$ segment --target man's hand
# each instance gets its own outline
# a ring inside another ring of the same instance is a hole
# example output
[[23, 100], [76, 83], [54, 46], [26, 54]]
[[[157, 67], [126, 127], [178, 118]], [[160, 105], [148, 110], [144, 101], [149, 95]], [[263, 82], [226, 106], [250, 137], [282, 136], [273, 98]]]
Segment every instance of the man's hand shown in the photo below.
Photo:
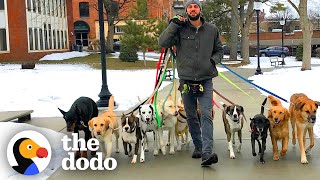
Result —
[[186, 18], [185, 18], [182, 16], [178, 14], [177, 15], [173, 17], [170, 21], [171, 22], [172, 22], [180, 26], [184, 26], [186, 23]]

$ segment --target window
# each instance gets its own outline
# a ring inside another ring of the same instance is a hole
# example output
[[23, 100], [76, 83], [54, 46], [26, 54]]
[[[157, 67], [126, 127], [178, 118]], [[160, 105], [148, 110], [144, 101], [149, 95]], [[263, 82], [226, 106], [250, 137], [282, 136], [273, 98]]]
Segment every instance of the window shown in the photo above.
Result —
[[123, 31], [120, 26], [115, 26], [115, 28], [114, 32], [117, 33], [123, 33]]
[[0, 51], [7, 51], [7, 42], [6, 37], [7, 39], [6, 34], [6, 29], [0, 29]]
[[79, 5], [80, 17], [89, 17], [89, 3], [87, 2], [80, 2]]
[[4, 0], [0, 0], [0, 10], [4, 10]]
[[33, 32], [32, 28], [29, 28], [29, 42], [30, 50], [34, 50], [33, 45]]

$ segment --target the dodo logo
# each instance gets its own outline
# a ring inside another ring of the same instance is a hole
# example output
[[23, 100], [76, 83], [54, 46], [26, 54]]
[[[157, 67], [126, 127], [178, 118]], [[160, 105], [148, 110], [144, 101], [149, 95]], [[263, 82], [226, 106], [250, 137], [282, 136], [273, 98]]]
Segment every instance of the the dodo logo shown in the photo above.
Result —
[[10, 164], [14, 170], [24, 175], [35, 175], [39, 173], [45, 169], [50, 162], [51, 154], [51, 148], [49, 143], [47, 139], [43, 135], [39, 133], [34, 131], [29, 130], [27, 131], [23, 131], [15, 135], [10, 141], [7, 148], [7, 157]]

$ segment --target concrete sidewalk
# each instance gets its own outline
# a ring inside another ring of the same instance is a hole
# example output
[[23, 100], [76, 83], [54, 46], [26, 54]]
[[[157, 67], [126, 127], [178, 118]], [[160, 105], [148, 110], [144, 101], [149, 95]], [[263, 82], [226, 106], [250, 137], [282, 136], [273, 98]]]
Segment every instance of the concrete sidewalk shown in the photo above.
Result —
[[[122, 143], [120, 143], [120, 148], [121, 152], [119, 154], [113, 153], [113, 157], [118, 161], [118, 167], [113, 171], [94, 171], [90, 170], [82, 171], [65, 171], [61, 168], [56, 171], [49, 179], [113, 179], [111, 180], [135, 179], [139, 180], [146, 179], [158, 180], [169, 179], [198, 180], [202, 179], [206, 180], [213, 179], [277, 179], [306, 179], [320, 177], [320, 161], [319, 156], [320, 152], [319, 147], [319, 140], [316, 140], [315, 145], [308, 159], [310, 164], [306, 165], [300, 164], [300, 156], [298, 144], [295, 148], [289, 142], [289, 147], [286, 157], [281, 157], [279, 161], [273, 161], [272, 147], [270, 137], [267, 140], [267, 147], [265, 155], [266, 164], [259, 164], [259, 157], [253, 157], [251, 153], [251, 146], [249, 128], [249, 122], [246, 123], [243, 129], [243, 137], [244, 139], [241, 153], [236, 153], [236, 159], [230, 159], [229, 155], [226, 137], [221, 116], [221, 110], [216, 108], [216, 113], [214, 119], [214, 148], [219, 157], [219, 161], [217, 164], [204, 168], [200, 166], [201, 160], [190, 158], [194, 148], [192, 143], [187, 147], [183, 147], [181, 152], [177, 152], [173, 155], [164, 155], [152, 156], [153, 144], [149, 145], [151, 151], [146, 153], [146, 162], [142, 163], [138, 162], [134, 165], [130, 164], [131, 158], [125, 156], [123, 152]], [[224, 74], [244, 90], [256, 99], [252, 100], [220, 77], [214, 79], [214, 88], [229, 99], [238, 104], [242, 105], [245, 110], [245, 114], [248, 120], [256, 114], [260, 112], [260, 105], [264, 98], [259, 91], [254, 88], [249, 84], [236, 77], [229, 72], [224, 72]], [[61, 116], [56, 118], [33, 118], [29, 123], [37, 126], [49, 128], [58, 131], [65, 132], [65, 123]], [[246, 78], [253, 75], [256, 70], [250, 69], [232, 68], [237, 72]], [[171, 87], [165, 87], [160, 94], [160, 99], [167, 94]], [[217, 103], [223, 100], [219, 97], [217, 97]], [[116, 113], [121, 114], [121, 112]]]

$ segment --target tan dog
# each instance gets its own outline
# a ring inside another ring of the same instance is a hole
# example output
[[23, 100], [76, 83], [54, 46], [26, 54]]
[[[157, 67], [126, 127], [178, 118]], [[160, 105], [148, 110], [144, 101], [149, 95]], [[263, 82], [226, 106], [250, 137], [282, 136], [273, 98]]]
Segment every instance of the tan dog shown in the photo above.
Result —
[[270, 123], [270, 134], [273, 147], [273, 160], [279, 160], [278, 148], [277, 141], [281, 140], [282, 142], [282, 149], [280, 153], [281, 156], [284, 156], [286, 153], [288, 148], [289, 136], [289, 120], [290, 116], [288, 110], [282, 106], [280, 100], [270, 95], [269, 94], [268, 99], [270, 101], [271, 105], [270, 109], [268, 111], [268, 117], [267, 117]]
[[[157, 107], [160, 117], [162, 121], [162, 126], [160, 130], [159, 131], [159, 135], [160, 143], [163, 137], [163, 130], [167, 130], [169, 131], [168, 135], [169, 143], [168, 143], [170, 146], [169, 154], [173, 154], [175, 153], [174, 146], [175, 132], [175, 128], [177, 121], [177, 114], [178, 114], [174, 105], [174, 104], [171, 94], [164, 103], [164, 101], [160, 101], [157, 103]], [[161, 148], [161, 143], [160, 145], [161, 149], [165, 149], [162, 147]]]
[[[308, 163], [306, 156], [310, 151], [314, 145], [314, 138], [313, 127], [316, 121], [316, 117], [317, 109], [320, 104], [320, 102], [309, 99], [306, 95], [301, 93], [296, 93], [298, 94], [293, 94], [290, 99], [291, 105], [290, 103], [289, 111], [291, 116], [292, 134], [292, 142], [295, 146], [296, 142], [295, 127], [297, 124], [297, 133], [298, 141], [300, 149], [301, 157], [301, 163], [306, 164]], [[310, 144], [308, 148], [306, 150], [306, 134], [307, 130], [309, 135], [310, 140]]]
[[[175, 132], [177, 144], [177, 151], [181, 151], [181, 145], [185, 144], [188, 145], [189, 145], [189, 130], [187, 122], [187, 118], [185, 110], [184, 105], [181, 98], [179, 98], [177, 106], [178, 108], [177, 122], [175, 128]], [[181, 137], [181, 142], [180, 140]]]
[[109, 100], [109, 103], [108, 110], [99, 116], [91, 119], [88, 123], [92, 130], [94, 137], [95, 137], [99, 140], [103, 153], [105, 153], [105, 159], [110, 157], [111, 156], [112, 148], [112, 134], [114, 134], [116, 138], [116, 152], [119, 153], [119, 142], [118, 144], [119, 138], [119, 125], [117, 120], [116, 115], [113, 110], [114, 110], [114, 98], [112, 95]]

